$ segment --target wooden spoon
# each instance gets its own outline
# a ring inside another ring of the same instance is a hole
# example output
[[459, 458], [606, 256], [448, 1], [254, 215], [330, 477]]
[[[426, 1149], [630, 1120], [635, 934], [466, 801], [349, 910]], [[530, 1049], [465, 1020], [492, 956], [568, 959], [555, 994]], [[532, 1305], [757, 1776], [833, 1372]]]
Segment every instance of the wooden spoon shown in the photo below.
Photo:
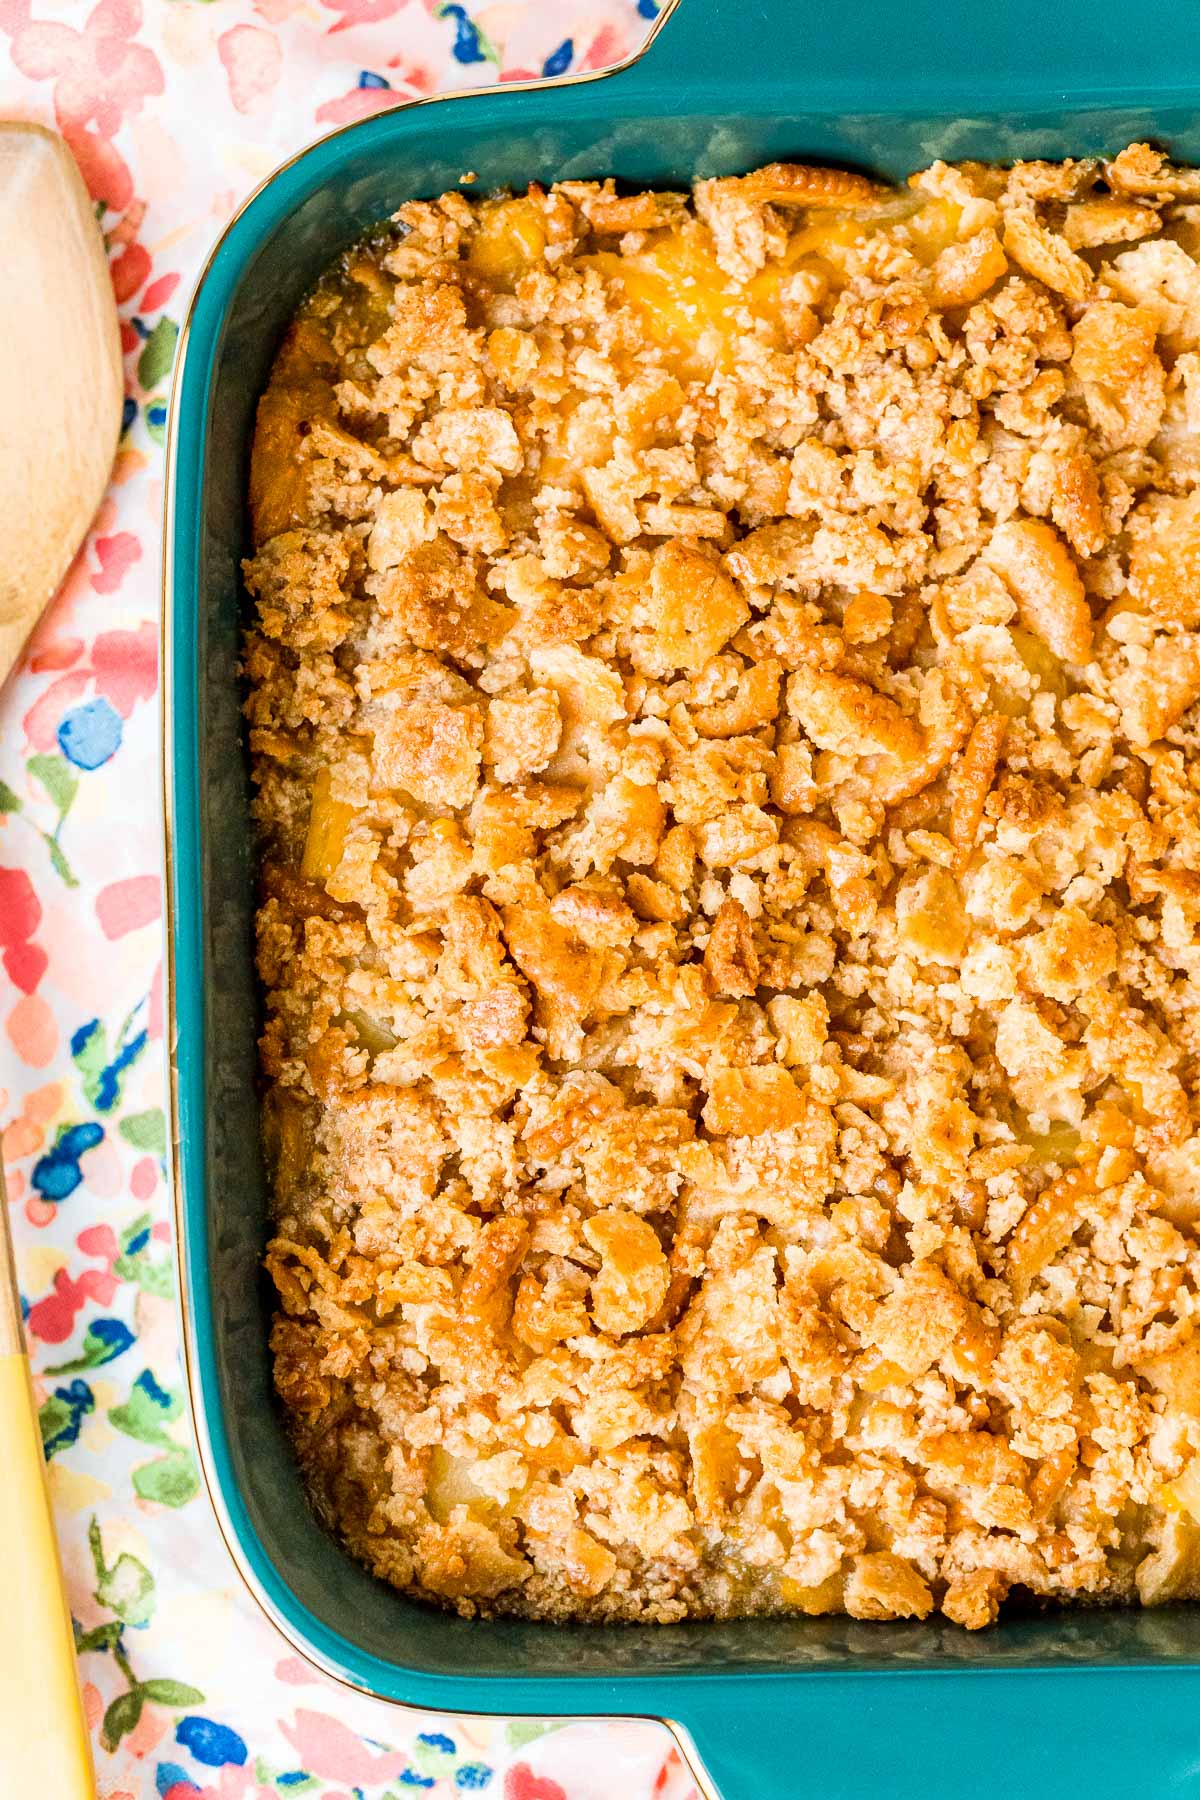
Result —
[[[64, 143], [51, 133], [33, 125], [0, 123], [0, 536], [0, 682], [8, 674], [29, 633], [71, 564], [106, 486], [120, 429], [123, 387], [118, 325], [104, 249], [88, 195]], [[2, 1175], [0, 1171], [0, 1575], [10, 1626], [0, 1640], [0, 1765], [3, 1791], [55, 1800], [91, 1800], [95, 1786], [47, 1486], [38, 1417], [31, 1388]]]
[[118, 324], [105, 252], [91, 201], [64, 141], [32, 123], [0, 123], [0, 517], [0, 683], [8, 675], [28, 635], [66, 573], [102, 497], [112, 465], [121, 424], [123, 384]]

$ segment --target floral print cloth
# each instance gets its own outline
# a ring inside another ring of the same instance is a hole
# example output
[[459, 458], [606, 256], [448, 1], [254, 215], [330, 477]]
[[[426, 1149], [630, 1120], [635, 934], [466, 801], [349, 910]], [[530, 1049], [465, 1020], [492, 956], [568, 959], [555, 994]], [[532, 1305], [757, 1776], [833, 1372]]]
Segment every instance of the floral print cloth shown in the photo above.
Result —
[[7, 1186], [44, 1438], [102, 1800], [399, 1800], [410, 1791], [516, 1800], [683, 1800], [695, 1790], [665, 1731], [655, 1725], [432, 1718], [371, 1702], [327, 1681], [291, 1652], [240, 1587], [199, 1482], [179, 1362], [165, 1158], [160, 817], [156, 700], [163, 443], [168, 390], [179, 321], [204, 254], [239, 201], [279, 161], [322, 131], [437, 89], [600, 68], [634, 49], [658, 11], [653, 0], [99, 0], [0, 0], [0, 116], [54, 123], [67, 139], [97, 205], [121, 315], [127, 379], [124, 431], [110, 489], [79, 557], [0, 701], [0, 1115]]

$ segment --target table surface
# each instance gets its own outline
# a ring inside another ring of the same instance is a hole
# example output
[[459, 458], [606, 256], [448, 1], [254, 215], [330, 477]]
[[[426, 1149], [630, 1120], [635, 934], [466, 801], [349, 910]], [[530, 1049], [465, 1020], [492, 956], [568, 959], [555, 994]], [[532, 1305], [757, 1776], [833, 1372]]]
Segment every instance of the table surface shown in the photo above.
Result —
[[68, 139], [98, 206], [121, 312], [127, 386], [125, 428], [111, 486], [88, 540], [0, 703], [0, 1117], [9, 1197], [47, 1456], [102, 1800], [284, 1800], [398, 1800], [411, 1792], [538, 1800], [681, 1800], [695, 1791], [665, 1732], [655, 1725], [443, 1720], [377, 1704], [332, 1685], [292, 1654], [242, 1590], [199, 1484], [179, 1363], [165, 1160], [157, 660], [164, 420], [177, 325], [206, 250], [243, 196], [290, 152], [336, 125], [435, 90], [606, 66], [637, 46], [657, 11], [653, 0], [214, 0], [0, 0], [0, 115], [55, 123]]

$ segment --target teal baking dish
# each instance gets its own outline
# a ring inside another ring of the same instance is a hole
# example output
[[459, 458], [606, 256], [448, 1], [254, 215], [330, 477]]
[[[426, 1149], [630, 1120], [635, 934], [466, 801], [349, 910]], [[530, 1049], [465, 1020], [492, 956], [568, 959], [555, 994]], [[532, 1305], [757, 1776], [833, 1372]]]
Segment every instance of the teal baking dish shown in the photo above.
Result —
[[481, 188], [611, 174], [638, 184], [679, 186], [786, 156], [843, 162], [899, 177], [936, 157], [997, 159], [1108, 152], [1145, 136], [1200, 162], [1200, 5], [1155, 11], [1142, 0], [1058, 0], [867, 0], [861, 7], [797, 6], [790, 0], [677, 0], [639, 61], [603, 77], [445, 98], [379, 115], [324, 139], [271, 177], [228, 227], [202, 276], [182, 339], [172, 415], [167, 514], [165, 659], [174, 1151], [186, 1355], [203, 1465], [228, 1546], [256, 1597], [294, 1645], [336, 1677], [388, 1700], [448, 1711], [655, 1715], [670, 1722], [702, 1780], [730, 1800], [820, 1794], [827, 1800], [1007, 1794], [1037, 1800], [1071, 1790], [1106, 1800], [1200, 1792], [1200, 1610], [1082, 1611], [1013, 1618], [976, 1637], [949, 1625], [866, 1625], [835, 1618], [616, 1629], [463, 1621], [411, 1603], [354, 1565], [311, 1516], [271, 1394], [265, 1297], [257, 1268], [267, 1220], [254, 1091], [256, 1002], [251, 960], [252, 862], [238, 674], [247, 443], [254, 405], [282, 330], [303, 291], [342, 245], [408, 197], [436, 195], [473, 170]]

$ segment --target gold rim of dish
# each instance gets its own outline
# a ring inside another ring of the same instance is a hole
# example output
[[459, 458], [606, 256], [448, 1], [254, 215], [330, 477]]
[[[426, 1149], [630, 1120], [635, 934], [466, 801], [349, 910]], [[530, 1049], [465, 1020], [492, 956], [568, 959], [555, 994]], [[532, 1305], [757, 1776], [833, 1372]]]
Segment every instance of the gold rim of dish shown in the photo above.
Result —
[[[173, 511], [178, 443], [178, 398], [196, 300], [230, 232], [267, 187], [317, 146], [359, 130], [370, 121], [355, 120], [304, 146], [261, 179], [234, 212], [210, 248], [194, 284], [181, 322], [173, 373], [165, 453], [160, 614], [160, 767], [164, 863], [165, 1001], [170, 1149], [171, 1206], [175, 1230], [175, 1275], [183, 1369], [203, 1485], [221, 1538], [245, 1589], [262, 1614], [303, 1660], [342, 1687], [410, 1715], [422, 1715], [430, 1709], [400, 1701], [326, 1663], [279, 1613], [244, 1560], [213, 1472], [206, 1414], [197, 1397], [191, 1322], [183, 1283], [183, 1252], [187, 1237], [181, 1197], [179, 1094], [175, 1011], [174, 886], [175, 856], [170, 727], [174, 681], [173, 650]], [[684, 1727], [665, 1716], [651, 1713], [583, 1712], [558, 1716], [578, 1723], [641, 1719], [665, 1727], [704, 1800], [720, 1800]], [[610, 68], [563, 77], [543, 77], [503, 86], [504, 94], [570, 87], [605, 80], [634, 66], [643, 58], [682, 0], [662, 0], [661, 10], [636, 53]], [[450, 90], [425, 98], [398, 102], [392, 112], [495, 95], [497, 88], [492, 86]], [[479, 1719], [504, 1716], [460, 1708], [440, 1707], [432, 1709], [450, 1718]]]

